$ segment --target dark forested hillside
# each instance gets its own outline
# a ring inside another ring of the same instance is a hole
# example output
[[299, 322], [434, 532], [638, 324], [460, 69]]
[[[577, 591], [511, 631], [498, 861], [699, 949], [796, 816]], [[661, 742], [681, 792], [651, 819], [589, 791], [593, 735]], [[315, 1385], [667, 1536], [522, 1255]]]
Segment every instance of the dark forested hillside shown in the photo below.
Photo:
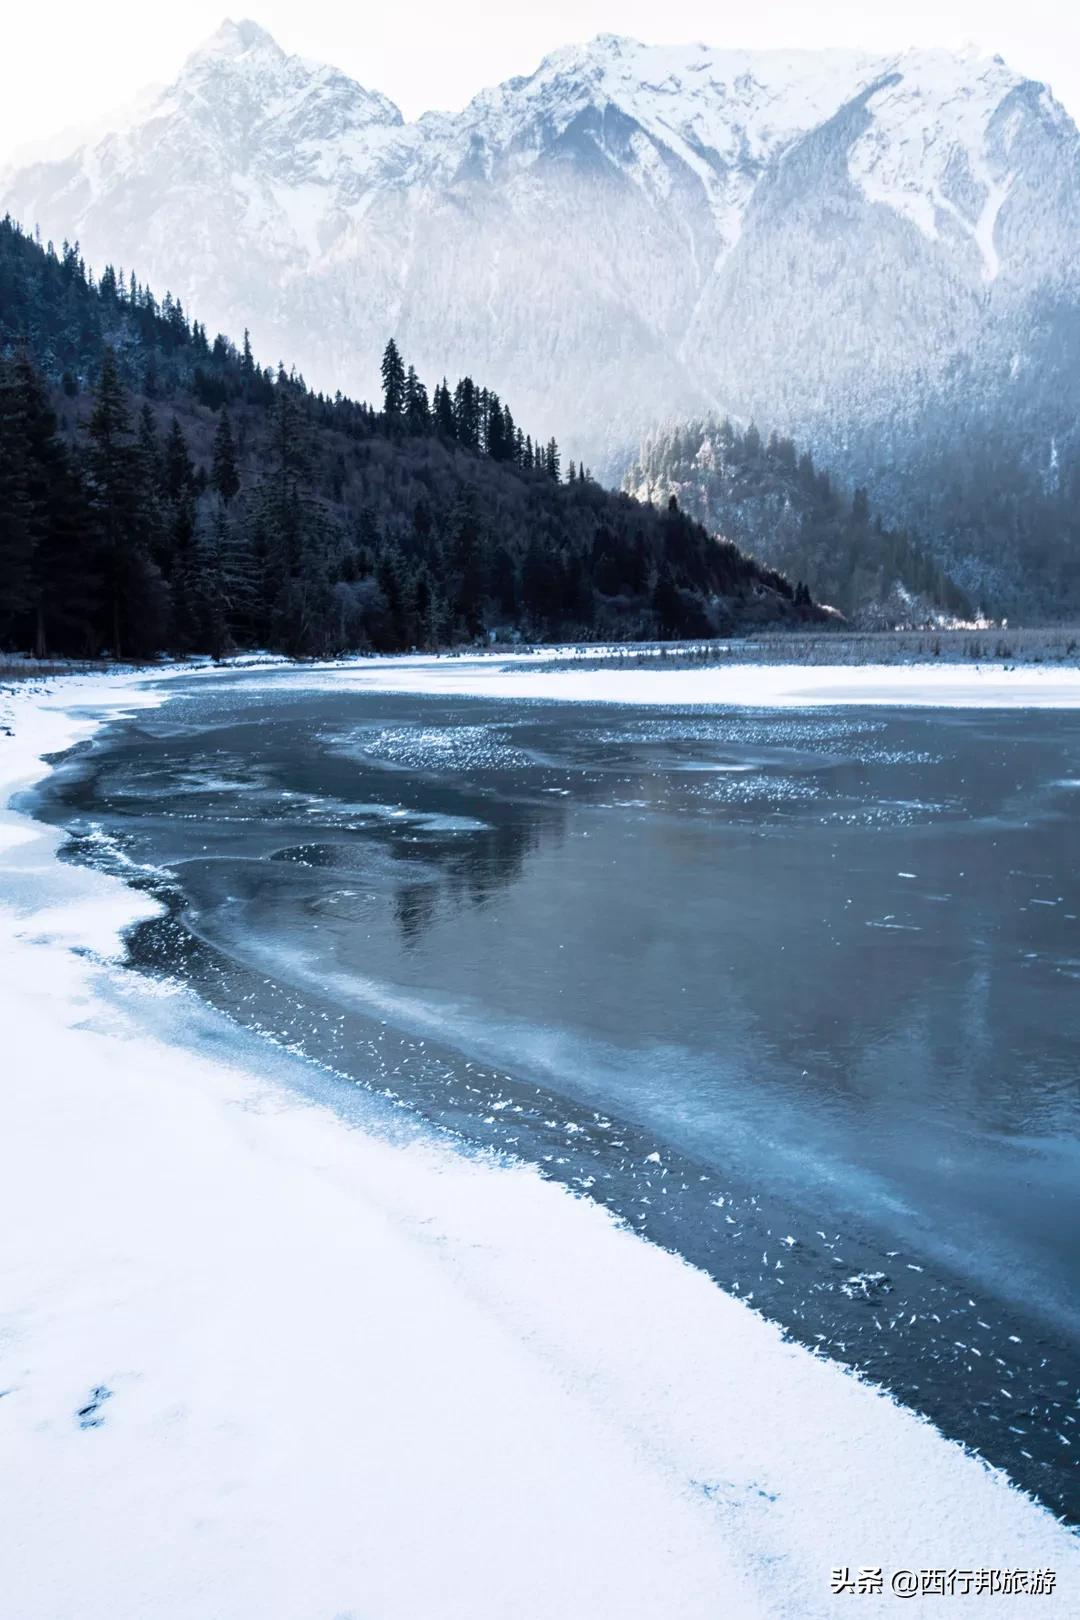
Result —
[[262, 645], [304, 655], [470, 641], [490, 631], [540, 638], [723, 635], [745, 624], [815, 617], [807, 591], [711, 537], [673, 501], [658, 509], [598, 487], [583, 468], [562, 467], [556, 441], [536, 445], [497, 396], [466, 378], [428, 391], [390, 341], [383, 356], [383, 408], [311, 393], [298, 375], [260, 367], [247, 344], [214, 338], [169, 295], [159, 303], [134, 274], [106, 270], [95, 286], [74, 248], [43, 248], [8, 219], [0, 223], [0, 637], [7, 646], [49, 652], [135, 656]]
[[955, 614], [970, 611], [968, 599], [925, 549], [902, 530], [886, 528], [872, 513], [864, 489], [848, 494], [789, 439], [773, 435], [766, 442], [754, 425], [739, 433], [728, 421], [710, 419], [693, 422], [658, 434], [642, 447], [639, 460], [628, 473], [625, 487], [641, 498], [667, 501], [673, 494], [685, 511], [769, 565], [807, 581], [815, 597], [865, 624], [888, 626], [922, 621], [936, 609]]

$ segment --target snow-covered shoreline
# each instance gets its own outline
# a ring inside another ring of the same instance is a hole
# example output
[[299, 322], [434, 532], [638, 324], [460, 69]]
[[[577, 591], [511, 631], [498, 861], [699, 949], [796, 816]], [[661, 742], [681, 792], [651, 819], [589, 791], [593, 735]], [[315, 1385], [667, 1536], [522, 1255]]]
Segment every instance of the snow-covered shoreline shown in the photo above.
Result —
[[[467, 1157], [426, 1137], [404, 1142], [361, 1129], [257, 1070], [156, 1038], [144, 1013], [159, 988], [111, 964], [121, 928], [153, 905], [115, 879], [57, 862], [58, 834], [6, 808], [0, 816], [0, 996], [9, 1058], [0, 1087], [0, 1453], [3, 1608], [21, 1620], [323, 1620], [329, 1616], [406, 1620], [770, 1616], [807, 1620], [834, 1612], [833, 1567], [1057, 1569], [1057, 1588], [1038, 1613], [1075, 1613], [1080, 1570], [1078, 1542], [997, 1474], [834, 1364], [815, 1358], [696, 1272], [527, 1168]], [[75, 677], [16, 692], [5, 703], [13, 735], [0, 737], [0, 802], [47, 771], [39, 756], [71, 746], [110, 714], [166, 699], [167, 684], [137, 676]], [[480, 660], [379, 661], [269, 678], [373, 684], [468, 674]], [[497, 677], [523, 696], [556, 674], [526, 670]], [[1026, 1596], [983, 1598], [995, 1614], [1031, 1614]]]
[[271, 676], [274, 680], [310, 683], [320, 673], [327, 684], [394, 692], [670, 707], [725, 706], [782, 709], [828, 706], [1043, 709], [1080, 709], [1080, 668], [976, 664], [818, 665], [773, 663], [667, 667], [657, 657], [657, 667], [576, 668], [582, 649], [541, 649], [522, 654], [493, 654], [356, 660]]

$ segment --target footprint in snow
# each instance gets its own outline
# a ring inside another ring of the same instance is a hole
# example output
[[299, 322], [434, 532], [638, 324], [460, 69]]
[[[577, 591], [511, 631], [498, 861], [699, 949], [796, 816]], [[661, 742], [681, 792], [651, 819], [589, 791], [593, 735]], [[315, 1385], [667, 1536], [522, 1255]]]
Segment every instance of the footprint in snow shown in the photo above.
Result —
[[111, 1398], [113, 1392], [106, 1386], [97, 1386], [92, 1389], [89, 1401], [77, 1411], [76, 1415], [81, 1429], [89, 1429], [102, 1426], [104, 1420], [101, 1410], [104, 1403]]

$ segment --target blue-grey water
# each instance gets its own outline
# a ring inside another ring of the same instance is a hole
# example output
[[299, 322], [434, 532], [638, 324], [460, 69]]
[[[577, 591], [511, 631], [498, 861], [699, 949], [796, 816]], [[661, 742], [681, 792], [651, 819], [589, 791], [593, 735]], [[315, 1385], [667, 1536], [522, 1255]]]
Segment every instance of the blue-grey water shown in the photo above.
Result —
[[1077, 1516], [1080, 1176], [1080, 716], [1038, 712], [654, 710], [307, 689], [263, 673], [177, 682], [162, 709], [108, 727], [32, 796], [35, 811], [68, 827], [73, 857], [144, 876], [168, 911], [130, 936], [135, 964], [184, 978], [218, 1009], [468, 1139], [512, 1151], [616, 1211], [643, 1234], [685, 1255], [813, 1347], [864, 1370], [1059, 1510]]

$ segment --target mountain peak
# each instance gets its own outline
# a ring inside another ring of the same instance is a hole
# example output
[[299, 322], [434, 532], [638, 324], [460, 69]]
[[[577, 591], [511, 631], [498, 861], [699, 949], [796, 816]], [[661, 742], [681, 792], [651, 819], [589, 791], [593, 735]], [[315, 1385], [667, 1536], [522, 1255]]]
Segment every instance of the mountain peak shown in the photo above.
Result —
[[[1080, 312], [1080, 134], [1047, 93], [992, 59], [947, 51], [747, 50], [690, 43], [655, 45], [607, 32], [547, 55], [529, 74], [483, 90], [464, 109], [407, 122], [387, 99], [332, 68], [283, 51], [256, 22], [227, 20], [148, 110], [63, 159], [11, 172], [0, 181], [0, 207], [57, 239], [77, 239], [94, 263], [134, 264], [153, 286], [171, 287], [215, 329], [251, 332], [264, 352], [294, 357], [317, 386], [364, 394], [380, 386], [372, 361], [393, 329], [431, 376], [478, 367], [548, 435], [571, 417], [579, 426], [573, 453], [610, 468], [651, 422], [719, 408], [805, 437], [863, 479], [880, 423], [915, 421], [930, 397], [962, 396], [979, 354], [1019, 393], [1040, 363], [1063, 398], [1069, 347], [1047, 364], [1046, 289]], [[1048, 382], [1044, 440], [1065, 431]], [[865, 426], [865, 438], [848, 437], [849, 414]]]
[[217, 30], [193, 54], [193, 58], [212, 56], [239, 56], [254, 52], [274, 54], [279, 57], [285, 54], [269, 32], [253, 20], [243, 19], [238, 22], [226, 17]]
[[241, 139], [247, 146], [257, 128], [261, 133], [258, 139], [280, 159], [286, 146], [303, 144], [309, 151], [318, 142], [332, 144], [348, 134], [374, 125], [401, 125], [402, 117], [396, 106], [378, 92], [366, 89], [335, 68], [285, 51], [265, 28], [248, 18], [237, 22], [227, 17], [215, 33], [187, 58], [180, 75], [160, 103], [158, 111], [179, 112], [196, 132], [215, 131], [217, 139]]
[[590, 52], [616, 56], [642, 49], [642, 43], [632, 37], [611, 32], [602, 32], [597, 34], [585, 49]]

